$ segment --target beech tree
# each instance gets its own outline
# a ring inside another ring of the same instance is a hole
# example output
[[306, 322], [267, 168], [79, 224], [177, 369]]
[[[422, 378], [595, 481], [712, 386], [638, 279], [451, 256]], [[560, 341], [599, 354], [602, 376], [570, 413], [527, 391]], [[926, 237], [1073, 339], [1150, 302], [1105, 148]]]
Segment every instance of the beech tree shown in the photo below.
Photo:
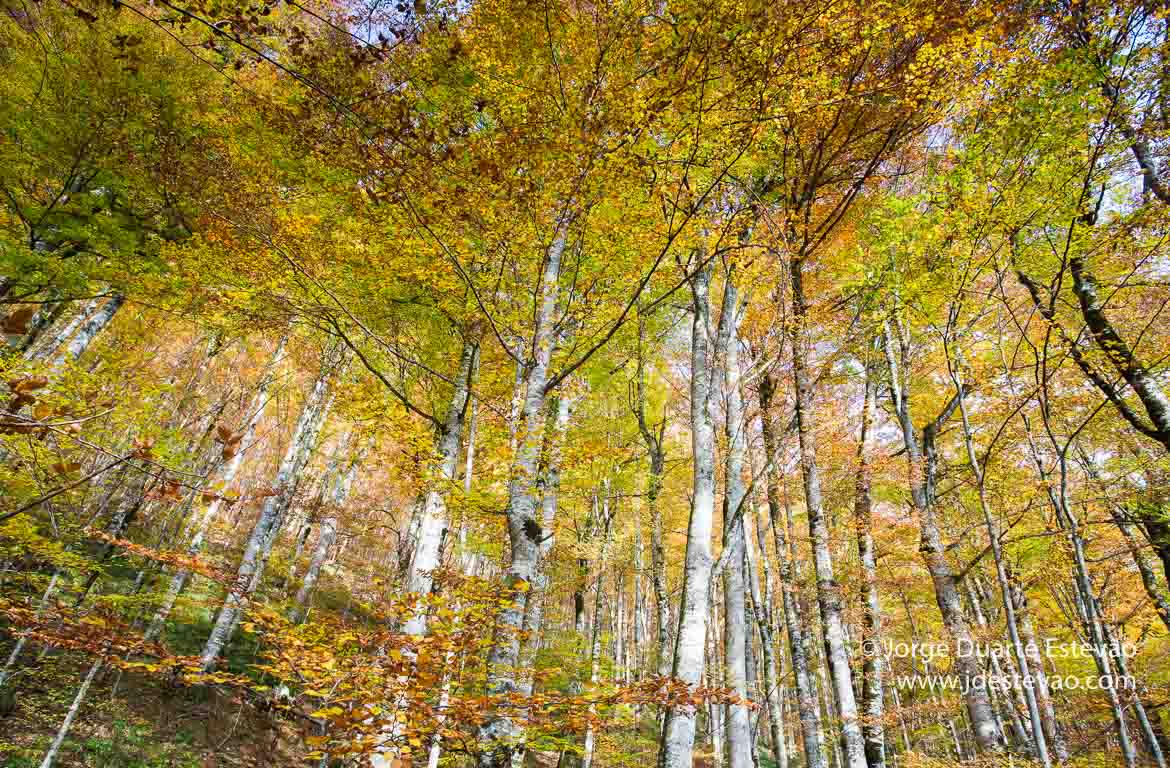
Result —
[[1166, 347], [1170, 27], [1162, 5], [1108, 0], [1042, 4], [945, 2], [531, 3], [506, 0], [417, 3], [45, 0], [4, 6], [0, 24], [0, 586], [0, 754], [5, 765], [245, 765], [508, 767], [923, 768], [942, 765], [1165, 766], [1170, 599], [1170, 402]]

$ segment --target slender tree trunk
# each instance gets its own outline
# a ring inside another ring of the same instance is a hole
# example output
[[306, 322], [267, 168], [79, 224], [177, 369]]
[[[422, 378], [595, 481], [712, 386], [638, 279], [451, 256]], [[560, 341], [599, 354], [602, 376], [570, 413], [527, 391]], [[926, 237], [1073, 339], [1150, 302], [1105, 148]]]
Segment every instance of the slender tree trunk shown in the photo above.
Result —
[[[1016, 687], [1012, 686], [1011, 692], [1005, 692], [1006, 702], [998, 703], [995, 688], [989, 688], [989, 693], [1000, 731], [1006, 735], [1001, 712], [1006, 711], [1010, 721], [1014, 742], [1017, 746], [1031, 750], [1031, 737], [1019, 716], [1016, 704], [1011, 699], [1013, 693], [1022, 700], [1022, 696]], [[977, 626], [986, 633], [991, 631], [983, 609], [984, 596], [981, 589], [971, 576], [963, 581]], [[1007, 679], [999, 661], [999, 654], [993, 651], [987, 654], [987, 662], [992, 675], [997, 679]], [[1027, 712], [1027, 704], [1023, 703], [1022, 709]]]
[[[643, 578], [644, 565], [643, 560], [642, 519], [637, 515], [634, 520], [632, 599], [632, 638], [630, 643], [627, 664], [630, 674], [627, 682], [642, 678], [644, 668], [642, 650], [645, 646], [647, 624], [644, 611]], [[634, 722], [638, 722], [640, 711], [639, 705], [634, 706]]]
[[[190, 533], [191, 539], [186, 550], [187, 556], [197, 556], [201, 550], [211, 523], [218, 518], [225, 501], [223, 493], [234, 483], [243, 465], [246, 452], [253, 447], [257, 428], [262, 419], [270, 397], [269, 393], [275, 377], [276, 369], [283, 354], [287, 339], [285, 335], [278, 343], [263, 372], [256, 392], [249, 406], [247, 420], [240, 439], [231, 454], [218, 479], [223, 489], [208, 505]], [[173, 574], [166, 593], [145, 633], [145, 640], [153, 640], [159, 636], [190, 576], [190, 570], [180, 569]], [[224, 450], [229, 450], [229, 446], [225, 445]]]
[[1022, 683], [1022, 687], [1032, 728], [1031, 736], [1035, 755], [1044, 768], [1049, 768], [1051, 762], [1039, 707], [1036, 696], [1028, 658], [1021, 640], [1001, 545], [999, 527], [987, 501], [983, 469], [976, 454], [960, 370], [961, 362], [956, 361], [952, 367], [951, 374], [956, 386], [956, 393], [969, 465], [975, 478], [978, 498], [990, 542], [1000, 589], [1006, 624]]
[[438, 433], [436, 444], [438, 465], [436, 478], [432, 481], [424, 497], [416, 507], [418, 518], [415, 529], [411, 560], [406, 582], [407, 591], [419, 598], [419, 605], [403, 626], [403, 632], [420, 637], [426, 633], [427, 611], [425, 599], [431, 592], [434, 572], [441, 564], [442, 550], [448, 527], [446, 499], [450, 487], [455, 480], [464, 423], [470, 394], [471, 378], [478, 352], [478, 343], [469, 337], [464, 344], [451, 398], [444, 421]]
[[864, 582], [862, 621], [862, 692], [863, 732], [866, 758], [869, 768], [885, 768], [885, 747], [883, 687], [884, 663], [880, 599], [877, 581], [876, 555], [872, 533], [873, 528], [870, 460], [869, 456], [876, 383], [872, 369], [867, 365], [865, 371], [865, 387], [860, 438], [857, 451], [858, 459], [858, 471], [855, 488], [854, 514], [859, 556]]
[[[520, 653], [518, 689], [524, 696], [531, 696], [534, 691], [536, 659], [543, 641], [544, 604], [547, 597], [548, 577], [542, 565], [554, 545], [554, 533], [559, 496], [561, 451], [571, 412], [571, 400], [565, 396], [556, 399], [553, 411], [552, 423], [548, 425], [548, 437], [544, 452], [543, 472], [538, 481], [541, 499], [543, 537], [539, 544], [539, 559], [532, 587], [526, 603], [523, 624], [523, 641]], [[527, 742], [522, 741], [513, 752], [513, 765], [517, 768], [522, 764]], [[608, 508], [608, 498], [605, 503]]]
[[[1081, 619], [1090, 639], [1094, 660], [1100, 675], [1114, 682], [1113, 660], [1105, 636], [1104, 627], [1095, 596], [1078, 522], [1067, 504], [1067, 490], [1068, 476], [1066, 455], [1057, 448], [1057, 464], [1058, 476], [1055, 480], [1050, 477], [1033, 438], [1029, 420], [1026, 414], [1021, 414], [1031, 456], [1039, 478], [1044, 482], [1048, 499], [1054, 510], [1058, 526], [1066, 532], [1073, 556], [1075, 585]], [[1105, 687], [1123, 759], [1127, 768], [1135, 768], [1137, 757], [1116, 684]], [[1057, 440], [1051, 429], [1046, 398], [1040, 402], [1040, 414], [1048, 437], [1053, 446], [1057, 446]]]
[[[1132, 707], [1148, 751], [1158, 768], [1167, 768], [1161, 744], [1147, 713], [1145, 706], [1139, 693], [1135, 689], [1132, 699]], [[1127, 685], [1133, 680], [1129, 672], [1125, 651], [1110, 628], [1108, 624], [1102, 623], [1104, 632], [1120, 674], [1121, 681]]]
[[92, 664], [86, 676], [79, 687], [68, 711], [46, 753], [39, 768], [52, 768], [58, 753], [65, 740], [94, 680], [104, 664], [104, 658], [99, 656]]
[[781, 677], [776, 657], [778, 647], [775, 640], [775, 625], [772, 613], [773, 601], [770, 566], [768, 562], [763, 534], [756, 520], [757, 514], [753, 503], [750, 516], [744, 518], [751, 522], [756, 534], [754, 542], [758, 549], [763, 571], [764, 588], [761, 590], [759, 573], [753, 558], [753, 537], [747, 536], [747, 568], [751, 597], [760, 634], [764, 687], [763, 694], [766, 704], [773, 753], [777, 768], [788, 768], [788, 755], [783, 728], [783, 711]]
[[[554, 533], [559, 497], [561, 451], [571, 412], [571, 400], [567, 397], [556, 398], [553, 418], [545, 453], [544, 470], [540, 480], [543, 536], [540, 545], [540, 561], [542, 565], [554, 545]], [[542, 643], [544, 603], [547, 597], [548, 577], [543, 567], [538, 566], [537, 573], [528, 601], [524, 624], [525, 639], [521, 652], [521, 670], [534, 670], [536, 658]], [[533, 675], [526, 674], [519, 683], [522, 694], [531, 695], [533, 691]]]
[[[427, 768], [438, 768], [443, 742], [441, 730], [446, 720], [446, 711], [449, 705], [452, 682], [451, 665], [455, 655], [453, 650], [448, 650], [445, 662], [446, 666], [438, 708], [439, 713], [436, 723], [436, 729], [430, 744]], [[469, 396], [468, 408], [470, 412], [469, 417], [466, 456], [464, 465], [463, 488], [465, 496], [471, 494], [474, 467], [476, 428], [477, 424], [474, 394]], [[465, 519], [460, 529], [460, 542], [459, 563], [463, 576], [474, 576], [478, 566], [478, 557], [471, 555], [466, 548], [466, 539], [467, 525]], [[478, 371], [478, 354], [477, 365], [473, 367], [472, 376]], [[461, 607], [457, 607], [457, 614]], [[463, 663], [461, 659], [460, 670]]]
[[[517, 690], [516, 672], [528, 591], [537, 573], [542, 529], [537, 519], [535, 491], [543, 429], [549, 370], [555, 338], [553, 317], [558, 300], [560, 270], [572, 217], [568, 213], [561, 218], [546, 256], [531, 349], [531, 365], [524, 365], [523, 389], [521, 433], [517, 439], [506, 510], [510, 552], [510, 564], [505, 578], [512, 600], [500, 611], [496, 634], [489, 652], [487, 690], [492, 695], [507, 695]], [[508, 714], [494, 713], [478, 730], [480, 768], [502, 768], [511, 764], [519, 741], [518, 726]]]
[[[1078, 344], [1057, 321], [1053, 302], [1045, 298], [1046, 290], [1017, 268], [1017, 276], [1027, 289], [1038, 312], [1056, 328], [1066, 343], [1071, 356], [1089, 380], [1137, 432], [1157, 442], [1170, 452], [1170, 399], [1158, 378], [1148, 370], [1144, 361], [1132, 351], [1105, 312], [1105, 307], [1099, 296], [1096, 280], [1088, 269], [1083, 256], [1069, 258], [1069, 269], [1082, 317], [1096, 346], [1118, 375], [1135, 394], [1142, 405], [1142, 414], [1130, 404], [1119, 384], [1100, 372]], [[1170, 581], [1170, 526], [1164, 514], [1142, 515], [1140, 521], [1150, 543], [1162, 563], [1165, 577]]]
[[[908, 378], [903, 380], [895, 355], [895, 341], [887, 323], [884, 329], [884, 345], [890, 379], [890, 396], [902, 433], [907, 456], [911, 499], [919, 520], [920, 532], [920, 549], [931, 578], [938, 606], [954, 649], [953, 668], [958, 676], [977, 749], [996, 753], [1002, 750], [1001, 735], [986, 687], [981, 682], [979, 661], [974, 651], [977, 647], [962, 606], [957, 577], [949, 560], [935, 514], [935, 478], [938, 460], [934, 438], [958, 405], [953, 397], [939, 415], [919, 432], [913, 422]], [[909, 340], [903, 330], [897, 346], [901, 351], [904, 372], [909, 354]]]
[[[601, 614], [604, 576], [608, 560], [608, 552], [612, 531], [612, 518], [608, 487], [603, 502], [603, 535], [599, 557], [599, 567], [595, 585], [593, 619], [590, 644], [590, 685], [596, 687], [600, 678], [601, 637]], [[592, 768], [596, 739], [591, 719], [586, 727], [582, 756], [581, 768]], [[595, 706], [591, 704], [587, 710], [590, 718], [596, 714]], [[616, 585], [616, 591], [620, 591], [620, 580]]]
[[1026, 594], [1013, 580], [1013, 597], [1019, 622], [1021, 637], [1029, 657], [1029, 667], [1036, 681], [1036, 694], [1041, 713], [1045, 737], [1050, 745], [1057, 762], [1063, 763], [1069, 759], [1068, 750], [1060, 733], [1056, 714], [1042, 659], [1030, 616]]
[[[323, 497], [325, 512], [319, 526], [318, 536], [309, 565], [295, 598], [292, 620], [298, 623], [303, 621], [308, 612], [308, 607], [321, 573], [336, 540], [338, 529], [338, 512], [345, 503], [356, 479], [365, 451], [360, 449], [355, 456], [344, 456], [352, 450], [355, 434], [351, 431], [337, 448], [339, 469], [332, 477], [332, 486]], [[348, 466], [342, 464], [343, 457], [348, 460]]]
[[[434, 573], [440, 566], [449, 524], [446, 503], [447, 496], [455, 481], [464, 425], [471, 402], [472, 379], [477, 368], [479, 349], [476, 334], [469, 334], [465, 339], [449, 405], [443, 421], [436, 434], [436, 474], [422, 498], [416, 501], [409, 529], [410, 559], [405, 578], [407, 590], [418, 600], [411, 614], [402, 627], [403, 633], [419, 638], [427, 635], [428, 599], [433, 589]], [[373, 760], [375, 766], [390, 765], [394, 758], [401, 726], [396, 717], [387, 731], [392, 746], [379, 752]], [[405, 705], [405, 698], [395, 703], [396, 710]], [[412, 660], [414, 651], [408, 651]]]
[[1098, 670], [1102, 676], [1109, 678], [1112, 683], [1106, 688], [1118, 735], [1119, 743], [1127, 768], [1133, 768], [1137, 763], [1137, 757], [1116, 683], [1113, 658], [1105, 634], [1105, 625], [1095, 596], [1090, 573], [1088, 568], [1084, 541], [1080, 533], [1078, 521], [1067, 504], [1066, 490], [1067, 484], [1067, 468], [1063, 455], [1057, 459], [1060, 470], [1059, 491], [1055, 494], [1057, 515], [1062, 527], [1066, 530], [1072, 548], [1074, 564], [1074, 579], [1077, 589], [1082, 620], [1090, 637]]
[[[75, 325], [71, 322], [68, 329], [72, 339], [65, 336], [60, 345], [52, 343], [46, 353], [45, 358], [55, 354], [49, 364], [50, 373], [54, 376], [59, 375], [67, 363], [76, 362], [102, 330], [107, 326], [124, 302], [124, 296], [116, 295], [106, 301], [101, 307], [91, 311], [87, 308], [79, 316], [80, 322]], [[0, 462], [7, 461], [8, 450], [0, 447]], [[22, 409], [3, 405], [2, 409], [14, 414]]]
[[[312, 532], [313, 526], [310, 518], [305, 516], [298, 516], [291, 528], [296, 531], [294, 539], [295, 544], [281, 588], [283, 590], [290, 590], [295, 581], [298, 565], [302, 557], [309, 538]], [[326, 487], [331, 481], [328, 471], [326, 477], [322, 478], [323, 483], [320, 492], [322, 498], [326, 492]]]
[[728, 553], [723, 573], [725, 684], [739, 700], [727, 705], [727, 735], [729, 768], [751, 768], [753, 764], [752, 753], [752, 732], [750, 724], [747, 657], [749, 640], [745, 599], [746, 591], [744, 561], [746, 539], [743, 519], [746, 490], [743, 478], [745, 447], [744, 421], [738, 357], [738, 324], [739, 306], [738, 293], [729, 270], [724, 289], [723, 314], [720, 324], [727, 338], [719, 340], [723, 352], [723, 379], [726, 402], [725, 428], [728, 445], [725, 461], [724, 530], [724, 546]]
[[844, 609], [840, 588], [835, 577], [831, 551], [831, 535], [824, 511], [817, 455], [817, 419], [813, 378], [808, 369], [808, 351], [810, 342], [806, 325], [808, 308], [803, 290], [803, 258], [794, 258], [790, 264], [793, 319], [790, 329], [792, 349], [796, 415], [804, 490], [810, 537], [812, 541], [817, 582], [817, 593], [826, 659], [840, 721], [845, 763], [849, 768], [867, 768], [864, 739], [861, 728], [845, 634]]
[[777, 554], [777, 569], [795, 687], [798, 713], [800, 721], [806, 768], [826, 768], [821, 724], [808, 651], [807, 624], [798, 596], [799, 588], [787, 538], [788, 516], [780, 485], [780, 474], [775, 465], [780, 447], [771, 403], [779, 385], [774, 372], [768, 370], [760, 377], [759, 388], [763, 440], [767, 461], [767, 496], [770, 520]]
[[[692, 688], [700, 683], [703, 671], [710, 597], [710, 584], [713, 562], [711, 545], [715, 497], [715, 433], [710, 408], [713, 360], [708, 340], [712, 267], [707, 263], [691, 279], [693, 311], [691, 341], [691, 424], [693, 464], [693, 487], [684, 566], [683, 593], [675, 642], [672, 675]], [[692, 768], [696, 715], [694, 705], [671, 706], [666, 713], [658, 760], [658, 768]]]
[[236, 625], [263, 573], [267, 558], [292, 499], [294, 484], [308, 462], [327, 414], [331, 400], [329, 390], [334, 371], [341, 365], [337, 351], [331, 351], [323, 362], [322, 369], [303, 407], [288, 447], [274, 479], [275, 495], [267, 498], [247, 542], [234, 584], [230, 589], [217, 615], [215, 623], [201, 654], [201, 669], [210, 671], [233, 633]]
[[642, 343], [644, 332], [644, 322], [640, 317], [639, 332], [637, 386], [637, 414], [640, 431], [646, 444], [650, 462], [646, 493], [646, 501], [651, 521], [651, 565], [656, 617], [656, 632], [657, 674], [663, 678], [671, 673], [670, 632], [670, 609], [668, 600], [662, 513], [658, 501], [662, 488], [665, 464], [664, 437], [666, 422], [665, 414], [655, 431], [647, 421], [646, 410], [645, 376]]
[[1135, 566], [1138, 571], [1145, 591], [1165, 627], [1170, 631], [1170, 600], [1152, 568], [1141, 543], [1135, 537], [1124, 510], [1107, 498], [1105, 502], [1111, 516], [1125, 539]]
[[1159, 383], [1157, 376], [1153, 375], [1133, 352], [1109, 319], [1099, 296], [1096, 280], [1088, 270], [1082, 257], [1074, 257], [1069, 260], [1069, 268], [1082, 316], [1095, 343], [1115, 370], [1134, 392], [1141, 403], [1149, 420], [1149, 424], [1143, 433], [1159, 442], [1170, 452], [1170, 398]]

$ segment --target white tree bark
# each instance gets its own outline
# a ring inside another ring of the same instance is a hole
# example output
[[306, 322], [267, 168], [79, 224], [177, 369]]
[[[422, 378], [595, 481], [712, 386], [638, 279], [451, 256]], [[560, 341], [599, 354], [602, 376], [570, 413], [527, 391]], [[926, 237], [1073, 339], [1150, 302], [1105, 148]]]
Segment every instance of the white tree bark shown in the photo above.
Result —
[[52, 360], [50, 366], [53, 371], [59, 371], [69, 362], [74, 362], [79, 359], [99, 333], [107, 326], [124, 303], [124, 297], [120, 294], [111, 297], [97, 310], [87, 315], [71, 339], [60, 349]]
[[50, 333], [46, 335], [43, 331], [40, 338], [33, 340], [24, 353], [24, 358], [31, 362], [49, 360], [62, 348], [82, 325], [102, 304], [102, 298], [90, 300], [78, 308], [76, 312], [60, 318], [49, 328]]
[[276, 495], [266, 498], [260, 515], [249, 536], [234, 584], [229, 590], [201, 655], [201, 669], [209, 672], [215, 665], [217, 658], [229, 641], [236, 625], [263, 573], [268, 556], [292, 499], [295, 482], [308, 462], [331, 404], [330, 386], [335, 370], [342, 365], [340, 350], [336, 348], [326, 355], [322, 368], [303, 407], [288, 447], [273, 482]]
[[[756, 534], [754, 539], [750, 534], [745, 537], [747, 542], [747, 570], [754, 613], [760, 633], [763, 662], [764, 692], [774, 758], [777, 768], [788, 768], [788, 753], [783, 726], [783, 704], [782, 679], [777, 661], [777, 647], [775, 639], [775, 624], [772, 611], [773, 597], [771, 582], [771, 569], [768, 561], [763, 533], [756, 520], [757, 512], [753, 503], [751, 511], [744, 519], [750, 523]], [[758, 557], [763, 570], [763, 590], [752, 544], [758, 545]]]
[[787, 632], [806, 767], [811, 768], [826, 768], [821, 724], [810, 660], [807, 625], [798, 596], [798, 585], [787, 532], [790, 523], [787, 511], [787, 493], [781, 489], [780, 474], [775, 465], [780, 446], [771, 405], [779, 385], [775, 372], [765, 371], [760, 379], [759, 386], [763, 443], [768, 460], [767, 475], [767, 496], [770, 519], [777, 556], [777, 566], [785, 624]]
[[872, 533], [873, 522], [872, 513], [871, 469], [869, 456], [876, 391], [876, 383], [873, 371], [867, 364], [865, 371], [865, 386], [860, 440], [858, 446], [858, 471], [855, 487], [854, 516], [858, 545], [858, 551], [864, 582], [864, 598], [862, 622], [862, 702], [863, 720], [862, 727], [865, 744], [866, 759], [870, 768], [885, 768], [885, 748], [883, 686], [885, 660], [882, 648], [881, 610], [877, 579], [876, 555]]
[[[672, 675], [690, 687], [699, 686], [704, 667], [711, 574], [713, 563], [711, 542], [715, 500], [715, 433], [711, 413], [712, 370], [714, 363], [709, 342], [711, 264], [706, 264], [690, 278], [693, 311], [691, 341], [691, 424], [693, 463], [693, 487], [684, 566], [683, 592], [675, 643]], [[683, 705], [669, 708], [665, 718], [658, 760], [658, 768], [692, 768], [696, 720], [695, 706]]]
[[[566, 395], [557, 399], [544, 461], [544, 471], [540, 479], [543, 536], [539, 546], [539, 556], [541, 565], [554, 545], [554, 534], [559, 498], [562, 447], [571, 414], [572, 402]], [[527, 696], [533, 693], [533, 676], [526, 673], [534, 670], [535, 660], [541, 646], [543, 633], [543, 611], [548, 583], [548, 577], [542, 566], [538, 564], [536, 577], [530, 591], [524, 623], [525, 640], [521, 653], [521, 669], [525, 672], [519, 684], [519, 690]]]
[[93, 682], [104, 663], [104, 658], [100, 657], [94, 660], [86, 676], [79, 687], [69, 709], [45, 755], [39, 768], [52, 768], [58, 753], [65, 740]]
[[[601, 646], [601, 612], [605, 570], [608, 562], [608, 553], [612, 532], [612, 515], [610, 507], [609, 489], [607, 481], [602, 502], [603, 534], [599, 556], [599, 566], [595, 585], [593, 618], [590, 645], [590, 685], [596, 686], [600, 678]], [[596, 739], [596, 735], [591, 721], [586, 728], [583, 748], [581, 768], [592, 768]], [[591, 704], [588, 710], [590, 717], [596, 713], [595, 706]], [[620, 582], [616, 582], [616, 589], [620, 591]]]
[[416, 508], [418, 516], [410, 566], [406, 581], [407, 591], [418, 597], [419, 604], [402, 628], [406, 634], [420, 636], [426, 633], [427, 613], [425, 599], [432, 590], [434, 572], [441, 563], [442, 549], [449, 523], [446, 506], [446, 497], [455, 478], [475, 361], [478, 351], [478, 342], [469, 337], [464, 344], [450, 402], [442, 425], [436, 437], [437, 473], [420, 504]]
[[352, 489], [365, 454], [365, 448], [360, 449], [355, 455], [345, 456], [352, 450], [355, 434], [352, 430], [335, 450], [340, 463], [337, 473], [333, 475], [331, 485], [324, 498], [326, 508], [324, 516], [319, 525], [318, 536], [310, 562], [294, 600], [294, 607], [291, 618], [296, 623], [303, 621], [308, 611], [309, 600], [313, 594], [322, 569], [336, 540], [339, 527], [338, 512], [344, 505]]
[[[489, 652], [487, 689], [491, 695], [505, 695], [516, 691], [520, 640], [529, 591], [536, 576], [543, 530], [537, 519], [535, 490], [543, 430], [547, 383], [555, 336], [553, 317], [558, 300], [561, 263], [567, 243], [572, 214], [567, 212], [559, 221], [546, 254], [531, 348], [530, 364], [523, 366], [522, 384], [524, 389], [506, 513], [510, 550], [510, 564], [504, 579], [511, 592], [511, 601], [499, 614], [496, 636]], [[517, 725], [506, 713], [496, 712], [478, 730], [479, 751], [478, 762], [481, 768], [503, 768], [511, 765], [517, 750], [522, 748]]]
[[[249, 406], [247, 420], [238, 446], [224, 467], [218, 479], [225, 492], [231, 486], [243, 465], [245, 454], [254, 444], [256, 431], [266, 409], [277, 366], [282, 357], [287, 339], [287, 335], [279, 341], [262, 374], [255, 394]], [[190, 576], [190, 570], [182, 569], [173, 574], [167, 591], [144, 635], [147, 641], [157, 638], [160, 634]], [[208, 505], [191, 532], [192, 536], [186, 550], [187, 555], [194, 556], [200, 552], [212, 522], [218, 518], [224, 504], [223, 493], [219, 493]]]
[[746, 492], [743, 476], [746, 441], [738, 355], [739, 298], [729, 269], [724, 289], [720, 326], [724, 337], [719, 342], [723, 355], [723, 380], [726, 409], [725, 429], [728, 445], [725, 460], [725, 490], [723, 510], [724, 540], [726, 563], [723, 573], [725, 684], [739, 700], [728, 704], [726, 721], [729, 768], [751, 768], [754, 764], [752, 752], [752, 731], [748, 703], [749, 698], [747, 657], [750, 638], [747, 626], [745, 568], [746, 535], [743, 521]]
[[845, 765], [851, 768], [867, 768], [864, 740], [855, 696], [843, 614], [844, 610], [840, 587], [836, 581], [831, 552], [831, 534], [824, 511], [819, 469], [816, 431], [818, 427], [813, 377], [808, 369], [808, 351], [810, 343], [806, 326], [808, 309], [803, 289], [803, 258], [794, 258], [790, 265], [793, 317], [790, 327], [793, 363], [796, 414], [806, 508], [813, 549], [817, 583], [817, 596], [828, 669], [841, 726]]

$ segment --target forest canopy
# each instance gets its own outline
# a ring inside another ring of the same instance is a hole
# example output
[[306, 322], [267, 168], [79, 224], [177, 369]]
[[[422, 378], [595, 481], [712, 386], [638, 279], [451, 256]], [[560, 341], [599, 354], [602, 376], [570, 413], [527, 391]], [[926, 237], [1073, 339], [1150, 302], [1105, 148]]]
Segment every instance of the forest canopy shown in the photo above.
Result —
[[934, 768], [957, 766], [1167, 766], [1170, 746], [1170, 5], [1132, 0], [770, 0], [462, 0], [0, 0], [0, 765], [19, 767], [293, 766], [399, 768]]

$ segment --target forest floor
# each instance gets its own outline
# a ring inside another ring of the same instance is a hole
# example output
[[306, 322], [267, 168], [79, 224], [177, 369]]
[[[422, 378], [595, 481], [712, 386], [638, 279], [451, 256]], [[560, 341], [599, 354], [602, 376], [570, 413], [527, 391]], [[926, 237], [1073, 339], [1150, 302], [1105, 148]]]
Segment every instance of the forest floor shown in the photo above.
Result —
[[[249, 768], [305, 765], [301, 734], [291, 721], [257, 709], [256, 704], [216, 690], [186, 688], [169, 684], [157, 678], [107, 669], [95, 682], [55, 762], [59, 768]], [[0, 720], [0, 764], [7, 768], [37, 768], [58, 728], [90, 663], [88, 658], [52, 654], [39, 663], [26, 668], [15, 680], [17, 695], [15, 712]]]

